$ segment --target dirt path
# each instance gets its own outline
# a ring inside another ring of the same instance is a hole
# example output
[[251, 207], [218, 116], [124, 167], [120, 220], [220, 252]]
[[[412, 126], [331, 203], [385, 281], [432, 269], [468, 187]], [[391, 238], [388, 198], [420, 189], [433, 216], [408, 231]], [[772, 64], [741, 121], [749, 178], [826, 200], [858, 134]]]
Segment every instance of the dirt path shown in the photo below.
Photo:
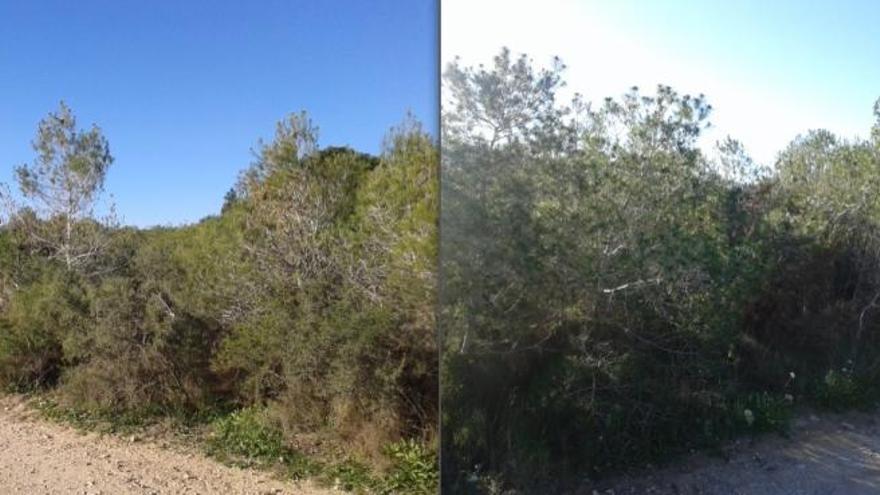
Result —
[[139, 494], [265, 494], [328, 495], [337, 492], [320, 489], [305, 483], [299, 484], [281, 482], [264, 473], [227, 467], [193, 452], [165, 448], [146, 442], [129, 442], [117, 437], [81, 433], [67, 427], [39, 419], [18, 397], [0, 398], [0, 494], [23, 494], [32, 495], [55, 494]]
[[880, 414], [848, 413], [843, 415], [823, 414], [819, 416], [808, 414], [795, 421], [790, 438], [773, 435], [762, 437], [755, 441], [743, 440], [727, 449], [727, 459], [698, 455], [659, 470], [638, 473], [584, 489], [581, 493], [591, 495], [595, 494], [722, 495], [742, 494], [765, 495], [857, 495], [880, 494]]
[[[84, 434], [67, 427], [42, 420], [17, 397], [0, 398], [0, 494], [106, 494], [263, 494], [328, 495], [341, 492], [321, 489], [307, 483], [295, 484], [275, 480], [265, 473], [227, 467], [191, 451], [161, 447], [148, 442], [129, 442], [121, 438], [90, 433]], [[640, 494], [673, 495], [725, 495], [742, 494], [765, 495], [857, 495], [880, 494], [880, 414], [850, 413], [842, 415], [806, 415], [795, 421], [789, 438], [767, 435], [754, 441], [742, 440], [726, 449], [727, 459], [699, 454], [675, 463], [669, 467], [640, 472], [584, 487], [577, 495], [617, 495]]]

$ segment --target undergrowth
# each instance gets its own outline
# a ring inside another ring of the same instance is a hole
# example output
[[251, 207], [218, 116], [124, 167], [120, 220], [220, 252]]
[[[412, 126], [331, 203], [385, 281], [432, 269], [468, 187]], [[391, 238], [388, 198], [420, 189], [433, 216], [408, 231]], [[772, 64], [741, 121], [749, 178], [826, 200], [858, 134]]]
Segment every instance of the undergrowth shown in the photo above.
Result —
[[[269, 470], [283, 478], [297, 480], [309, 478], [323, 485], [361, 494], [394, 495], [399, 494], [426, 495], [436, 493], [439, 482], [436, 454], [431, 448], [415, 440], [405, 440], [387, 445], [383, 451], [389, 462], [388, 469], [380, 473], [364, 463], [352, 458], [329, 460], [313, 458], [295, 450], [285, 443], [280, 429], [273, 425], [262, 408], [250, 407], [229, 412], [219, 409], [194, 415], [179, 414], [171, 416], [160, 414], [156, 411], [144, 411], [115, 414], [109, 412], [80, 410], [64, 406], [49, 396], [32, 394], [30, 403], [44, 418], [83, 430], [112, 434], [131, 435], [139, 433], [164, 418], [170, 418], [175, 434], [185, 434], [194, 438], [208, 455], [225, 464], [246, 468]], [[197, 430], [208, 431], [201, 434], [193, 434]]]
[[817, 384], [814, 394], [816, 404], [823, 408], [838, 412], [853, 409], [871, 409], [877, 405], [878, 397], [878, 389], [872, 380], [866, 377], [854, 375], [851, 370], [845, 367], [838, 370], [830, 369], [825, 375], [823, 380]]
[[37, 397], [31, 403], [41, 414], [45, 418], [53, 421], [67, 424], [81, 430], [94, 431], [102, 433], [119, 434], [132, 433], [141, 430], [149, 424], [155, 415], [144, 412], [127, 412], [118, 414], [102, 411], [92, 411], [66, 408], [53, 399], [45, 397]]
[[251, 406], [218, 419], [212, 425], [212, 434], [207, 443], [207, 452], [218, 459], [235, 462], [249, 466], [262, 466], [273, 467], [292, 479], [313, 478], [325, 485], [359, 493], [374, 493], [382, 495], [401, 494], [425, 495], [436, 492], [438, 484], [437, 459], [431, 449], [414, 440], [406, 440], [388, 445], [383, 450], [390, 463], [390, 468], [384, 473], [377, 473], [365, 464], [355, 459], [348, 458], [337, 461], [326, 461], [310, 458], [285, 445], [281, 431], [272, 426], [264, 411]]

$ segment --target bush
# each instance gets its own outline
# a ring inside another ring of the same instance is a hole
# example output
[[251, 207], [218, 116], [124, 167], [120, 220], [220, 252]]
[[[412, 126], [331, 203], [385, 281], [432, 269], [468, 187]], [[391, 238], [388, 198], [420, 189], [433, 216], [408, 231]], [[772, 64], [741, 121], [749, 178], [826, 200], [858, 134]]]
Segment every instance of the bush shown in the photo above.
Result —
[[257, 461], [262, 462], [279, 462], [291, 452], [283, 445], [281, 431], [269, 425], [264, 411], [254, 407], [250, 407], [233, 413], [217, 420], [212, 425], [212, 433], [209, 445], [209, 452], [240, 457], [249, 462]]
[[435, 453], [421, 443], [413, 440], [406, 440], [386, 446], [385, 453], [391, 462], [391, 467], [381, 481], [379, 492], [385, 494], [400, 494], [427, 495], [437, 493], [439, 480], [438, 460]]
[[[344, 148], [318, 149], [315, 129], [304, 113], [280, 123], [274, 142], [261, 146], [257, 159], [225, 199], [221, 213], [187, 226], [142, 230], [92, 218], [89, 207], [75, 213], [52, 209], [74, 196], [88, 206], [101, 190], [109, 158], [106, 141], [99, 139], [102, 153], [53, 161], [37, 168], [22, 167], [19, 176], [29, 206], [2, 212], [9, 221], [0, 226], [0, 386], [21, 390], [55, 386], [53, 413], [87, 425], [118, 417], [128, 424], [161, 415], [191, 420], [238, 408], [242, 411], [217, 422], [213, 450], [255, 462], [268, 462], [280, 455], [290, 474], [313, 473], [311, 464], [284, 446], [310, 432], [314, 454], [333, 458], [341, 446], [356, 460], [338, 465], [339, 476], [353, 483], [383, 464], [382, 446], [403, 438], [432, 439], [436, 431], [438, 377], [434, 319], [435, 263], [437, 252], [438, 153], [434, 141], [413, 121], [391, 132], [380, 157]], [[89, 159], [96, 168], [87, 180], [64, 183], [68, 190], [60, 191], [51, 174], [78, 173]], [[74, 136], [67, 107], [62, 107], [64, 119], [53, 116], [47, 122]], [[402, 470], [415, 473], [421, 468], [413, 465]], [[38, 139], [56, 136], [40, 132]]]
[[380, 462], [382, 445], [406, 436], [430, 437], [436, 420], [437, 358], [433, 316], [434, 266], [436, 247], [436, 146], [416, 125], [392, 132], [388, 147], [381, 157], [372, 157], [339, 147], [302, 153], [281, 151], [311, 148], [309, 126], [297, 117], [281, 126], [276, 141], [264, 147], [257, 162], [243, 178], [241, 203], [246, 212], [244, 254], [253, 271], [245, 274], [244, 285], [253, 288], [245, 300], [249, 310], [232, 324], [212, 362], [216, 373], [236, 377], [235, 389], [244, 405], [268, 400], [288, 439], [305, 430], [322, 432], [326, 443], [354, 449], [363, 458]]
[[88, 324], [88, 301], [75, 278], [48, 270], [33, 283], [14, 292], [0, 316], [0, 381], [3, 387], [19, 391], [31, 390], [55, 384], [66, 362], [63, 350], [66, 342], [85, 330]]
[[745, 398], [735, 402], [734, 410], [738, 413], [737, 422], [742, 431], [757, 432], [774, 432], [785, 433], [789, 427], [793, 408], [793, 404], [784, 397], [777, 397], [765, 392], [748, 394]]
[[[785, 430], [792, 407], [786, 395], [849, 407], [865, 401], [880, 363], [880, 205], [869, 192], [880, 188], [880, 148], [875, 141], [838, 139], [826, 131], [812, 131], [790, 143], [771, 171], [754, 164], [737, 141], [726, 139], [712, 158], [697, 145], [712, 109], [702, 96], [682, 95], [664, 85], [648, 96], [635, 89], [590, 105], [560, 103], [554, 92], [563, 86], [562, 64], [535, 71], [525, 55], [515, 60], [503, 49], [489, 66], [463, 67], [453, 61], [444, 75], [443, 156], [440, 321], [442, 332], [443, 489], [470, 490], [472, 476], [507, 488], [549, 493], [587, 473], [593, 478], [698, 448], [711, 448], [742, 433]], [[824, 372], [850, 360], [848, 375]]]
[[816, 401], [822, 406], [837, 411], [842, 411], [853, 408], [869, 406], [875, 397], [869, 384], [855, 376], [850, 369], [844, 368], [840, 371], [828, 370], [823, 380], [817, 384], [815, 393]]
[[185, 309], [178, 309], [166, 294], [150, 287], [149, 283], [136, 277], [107, 277], [92, 292], [92, 324], [65, 348], [65, 354], [79, 364], [66, 371], [60, 391], [61, 397], [67, 405], [94, 411], [122, 412], [133, 411], [193, 412], [206, 407], [213, 402], [209, 361], [214, 333], [209, 325], [187, 314]]
[[321, 477], [331, 486], [348, 491], [354, 491], [361, 493], [369, 490], [376, 484], [376, 480], [372, 475], [370, 468], [363, 463], [352, 460], [345, 460], [345, 461], [331, 465], [322, 472]]

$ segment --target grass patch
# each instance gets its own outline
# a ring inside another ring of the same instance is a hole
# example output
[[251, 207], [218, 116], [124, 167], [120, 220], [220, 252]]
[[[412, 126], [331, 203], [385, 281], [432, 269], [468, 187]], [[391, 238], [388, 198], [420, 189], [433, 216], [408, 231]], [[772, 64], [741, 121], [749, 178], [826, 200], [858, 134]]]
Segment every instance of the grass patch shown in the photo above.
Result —
[[44, 418], [56, 422], [67, 424], [81, 430], [92, 431], [110, 434], [126, 434], [140, 431], [150, 424], [156, 419], [156, 415], [145, 411], [137, 412], [125, 412], [116, 414], [105, 411], [93, 411], [76, 409], [64, 407], [51, 397], [42, 396], [34, 398], [30, 403]]

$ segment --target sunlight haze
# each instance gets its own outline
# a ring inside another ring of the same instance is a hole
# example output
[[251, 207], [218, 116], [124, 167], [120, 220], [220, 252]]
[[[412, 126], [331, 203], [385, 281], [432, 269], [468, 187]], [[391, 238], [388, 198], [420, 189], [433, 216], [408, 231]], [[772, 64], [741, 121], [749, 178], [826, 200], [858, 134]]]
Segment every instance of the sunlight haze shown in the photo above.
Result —
[[880, 40], [871, 35], [880, 7], [844, 1], [850, 8], [819, 7], [807, 2], [774, 2], [772, 6], [759, 2], [704, 3], [694, 2], [612, 2], [555, 0], [540, 3], [492, 0], [478, 3], [450, 0], [443, 3], [441, 57], [444, 66], [458, 55], [465, 64], [489, 63], [502, 46], [510, 48], [513, 54], [527, 53], [538, 66], [549, 66], [553, 56], [559, 56], [568, 67], [563, 76], [568, 84], [563, 99], [578, 91], [589, 101], [597, 102], [608, 96], [616, 97], [635, 85], [645, 94], [652, 94], [657, 84], [668, 84], [680, 93], [705, 94], [713, 109], [710, 119], [713, 128], [702, 137], [701, 144], [705, 151], [727, 135], [740, 140], [755, 161], [771, 165], [776, 155], [798, 134], [814, 128], [825, 128], [843, 137], [868, 136], [873, 119], [872, 105], [880, 95], [880, 88], [867, 82], [880, 80]]

